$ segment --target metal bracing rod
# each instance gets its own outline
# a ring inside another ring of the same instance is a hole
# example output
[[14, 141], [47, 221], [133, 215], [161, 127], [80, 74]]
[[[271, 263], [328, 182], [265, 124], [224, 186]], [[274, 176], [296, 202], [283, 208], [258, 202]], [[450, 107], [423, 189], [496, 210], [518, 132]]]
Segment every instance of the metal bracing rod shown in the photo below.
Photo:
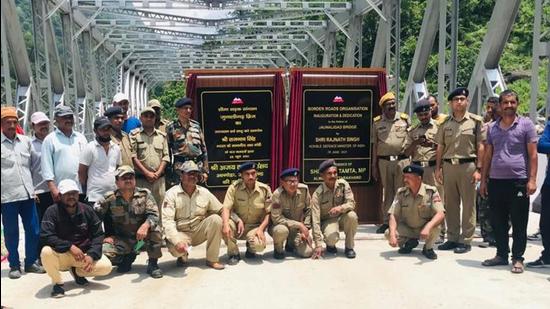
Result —
[[310, 36], [311, 40], [319, 46], [323, 51], [324, 52], [326, 52], [324, 45], [320, 42], [310, 30], [306, 30], [306, 33]]
[[136, 33], [144, 35], [148, 33], [151, 34], [164, 35], [176, 37], [181, 38], [206, 39], [211, 39], [216, 36], [213, 34], [203, 34], [194, 32], [182, 31], [171, 30], [155, 28], [134, 26], [132, 27], [120, 27], [108, 25], [104, 25], [99, 28], [111, 29], [110, 33], [106, 36], [111, 36], [112, 32], [121, 33]]
[[229, 18], [213, 19], [208, 19], [184, 16], [175, 14], [167, 14], [150, 11], [131, 9], [111, 8], [107, 8], [103, 10], [105, 13], [124, 16], [129, 16], [149, 18], [159, 20], [163, 20], [174, 21], [192, 24], [197, 24], [205, 26], [214, 26], [218, 24], [223, 21], [236, 19], [233, 17]]
[[387, 20], [383, 13], [382, 12], [375, 3], [374, 4], [372, 0], [365, 0], [375, 12], [379, 15], [380, 19], [384, 21], [385, 22], [387, 22]]
[[[529, 116], [531, 120], [536, 121], [538, 116], [537, 106], [537, 102], [541, 89], [538, 78], [539, 72], [541, 66], [540, 61], [542, 56], [544, 55], [543, 50], [543, 45], [541, 41], [542, 11], [543, 0], [535, 0], [534, 22], [533, 35], [533, 44], [531, 80], [530, 85], [531, 86]], [[547, 41], [546, 45], [547, 49], [546, 56], [550, 58], [550, 45]], [[550, 83], [548, 83], [546, 87], [550, 89]], [[547, 73], [550, 79], [550, 70]], [[550, 105], [550, 100], [546, 104]], [[548, 116], [548, 106], [546, 108]], [[547, 98], [548, 101], [550, 98]]]
[[350, 40], [352, 40], [351, 36], [348, 32], [343, 25], [341, 25], [339, 21], [327, 11], [324, 12], [324, 13], [341, 32]]
[[1, 68], [2, 86], [2, 103], [10, 106], [14, 106], [12, 91], [11, 80], [11, 74], [9, 56], [7, 38], [6, 31], [6, 27], [4, 18], [2, 13], [0, 29], [1, 34], [0, 43], [2, 61]]
[[36, 0], [32, 2], [33, 31], [34, 47], [35, 77], [38, 83], [36, 88], [39, 102], [38, 106], [33, 106], [30, 111], [31, 114], [38, 110], [43, 111], [53, 119], [54, 114], [55, 103], [53, 102], [52, 83], [50, 71], [49, 50], [50, 46], [47, 42], [47, 23], [44, 19], [46, 15], [48, 0]]
[[344, 56], [343, 63], [343, 67], [362, 67], [362, 23], [363, 15], [355, 15], [351, 17], [348, 27], [348, 31], [350, 35], [351, 39], [347, 39], [346, 43]]
[[334, 63], [334, 57], [336, 46], [336, 32], [332, 31], [326, 35], [324, 44], [325, 46], [324, 50], [322, 67], [332, 67]]
[[83, 31], [85, 31], [88, 27], [101, 12], [102, 12], [103, 8], [101, 6], [85, 23], [74, 35], [73, 38], [74, 41]]
[[45, 20], [49, 20], [60, 8], [62, 6], [69, 0], [60, 0], [59, 3], [55, 4], [53, 8], [47, 13]]
[[102, 46], [109, 38], [109, 37], [114, 31], [114, 29], [110, 29], [104, 36], [102, 40], [100, 40], [98, 44], [93, 48], [93, 51], [96, 52], [98, 48]]

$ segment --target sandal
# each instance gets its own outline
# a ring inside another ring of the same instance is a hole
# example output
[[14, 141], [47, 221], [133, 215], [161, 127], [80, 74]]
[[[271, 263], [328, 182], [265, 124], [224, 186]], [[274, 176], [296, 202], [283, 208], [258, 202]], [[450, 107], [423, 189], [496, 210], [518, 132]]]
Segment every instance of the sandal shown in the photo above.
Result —
[[523, 261], [518, 260], [514, 260], [512, 266], [511, 272], [515, 274], [520, 274], [524, 272], [524, 266]]
[[482, 262], [482, 266], [487, 266], [487, 267], [504, 265], [508, 265], [508, 260], [503, 258], [499, 256], [495, 256], [494, 258], [490, 259], [488, 259]]

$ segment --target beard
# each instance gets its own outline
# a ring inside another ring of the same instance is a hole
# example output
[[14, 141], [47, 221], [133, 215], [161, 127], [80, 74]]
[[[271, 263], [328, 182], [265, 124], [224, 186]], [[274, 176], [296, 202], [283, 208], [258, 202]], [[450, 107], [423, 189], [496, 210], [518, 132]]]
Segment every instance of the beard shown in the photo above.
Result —
[[111, 137], [110, 135], [106, 137], [96, 136], [96, 140], [101, 143], [106, 143], [111, 141]]

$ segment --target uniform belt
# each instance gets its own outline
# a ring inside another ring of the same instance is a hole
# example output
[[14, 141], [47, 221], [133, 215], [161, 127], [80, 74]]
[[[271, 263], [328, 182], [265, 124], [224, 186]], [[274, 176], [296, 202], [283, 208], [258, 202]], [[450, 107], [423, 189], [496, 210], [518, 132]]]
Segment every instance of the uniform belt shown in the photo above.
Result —
[[407, 156], [403, 155], [398, 155], [396, 156], [378, 156], [379, 160], [380, 159], [391, 161], [403, 160], [408, 158]]
[[430, 161], [412, 161], [412, 164], [417, 165], [424, 167], [431, 167], [436, 165], [436, 161], [434, 160]]
[[443, 159], [444, 162], [450, 163], [453, 165], [459, 165], [461, 164], [475, 162], [476, 160], [476, 158], [465, 158], [461, 159], [457, 158], [452, 158], [454, 159]]

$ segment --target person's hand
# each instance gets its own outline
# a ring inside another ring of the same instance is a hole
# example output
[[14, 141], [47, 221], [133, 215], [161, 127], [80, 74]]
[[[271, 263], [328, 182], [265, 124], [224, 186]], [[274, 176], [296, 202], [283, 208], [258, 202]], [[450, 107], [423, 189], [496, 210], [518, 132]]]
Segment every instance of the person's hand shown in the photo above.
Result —
[[377, 181], [379, 180], [379, 176], [378, 169], [376, 166], [376, 164], [373, 164], [372, 169], [372, 170], [371, 174], [374, 180]]
[[208, 174], [206, 173], [202, 173], [202, 176], [201, 183], [206, 183], [208, 179]]
[[83, 270], [88, 273], [92, 271], [94, 266], [94, 262], [93, 258], [87, 255], [84, 258], [84, 263]]
[[146, 221], [145, 223], [143, 223], [137, 231], [136, 234], [136, 238], [138, 241], [141, 240], [145, 239], [147, 237], [150, 226]]
[[74, 245], [73, 244], [70, 248], [70, 252], [75, 259], [76, 261], [80, 261], [84, 260], [85, 256], [81, 249]]
[[317, 246], [313, 251], [313, 253], [311, 257], [313, 259], [318, 259], [323, 256], [323, 247], [321, 246]]
[[535, 180], [529, 180], [527, 183], [527, 194], [530, 195], [534, 194], [537, 188]]
[[309, 240], [309, 231], [306, 226], [302, 223], [301, 222], [299, 229], [301, 236], [301, 238], [305, 241]]
[[336, 216], [342, 213], [342, 207], [340, 206], [336, 206], [338, 207], [333, 207], [328, 211], [330, 212], [328, 212], [330, 216]]
[[53, 201], [56, 203], [60, 202], [61, 198], [61, 196], [60, 192], [57, 187], [55, 187], [50, 191]]
[[225, 238], [229, 239], [233, 238], [232, 232], [229, 224], [224, 224], [222, 228], [222, 233]]
[[440, 169], [436, 169], [435, 172], [435, 177], [437, 181], [439, 184], [443, 184], [443, 176], [441, 168]]
[[390, 232], [389, 237], [389, 245], [392, 247], [396, 247], [398, 246], [398, 242], [397, 238], [395, 234]]
[[237, 234], [238, 236], [236, 237], [240, 238], [244, 232], [245, 228], [244, 227], [244, 222], [242, 220], [238, 220], [240, 221], [237, 224]]
[[146, 178], [146, 180], [150, 183], [154, 183], [158, 178], [158, 177], [154, 172], [148, 171], [144, 174]]
[[40, 199], [39, 199], [38, 195], [36, 195], [34, 196], [35, 204], [39, 204], [40, 203]]
[[479, 192], [482, 198], [487, 198], [488, 194], [488, 190], [486, 181], [482, 181], [480, 184]]
[[477, 170], [473, 173], [471, 183], [475, 184], [475, 183], [479, 182], [481, 178], [481, 174], [479, 173], [477, 169], [475, 169]]
[[103, 243], [108, 243], [112, 245], [114, 245], [114, 241], [113, 237], [105, 237], [103, 241]]
[[188, 252], [188, 246], [184, 241], [177, 243], [175, 247], [176, 251], [183, 253]]
[[259, 242], [260, 240], [260, 243], [265, 245], [266, 244], [266, 240], [264, 231], [259, 228], [258, 228], [256, 232], [256, 237], [257, 235]]
[[430, 229], [426, 227], [424, 227], [420, 232], [419, 238], [422, 240], [426, 240], [429, 237]]

